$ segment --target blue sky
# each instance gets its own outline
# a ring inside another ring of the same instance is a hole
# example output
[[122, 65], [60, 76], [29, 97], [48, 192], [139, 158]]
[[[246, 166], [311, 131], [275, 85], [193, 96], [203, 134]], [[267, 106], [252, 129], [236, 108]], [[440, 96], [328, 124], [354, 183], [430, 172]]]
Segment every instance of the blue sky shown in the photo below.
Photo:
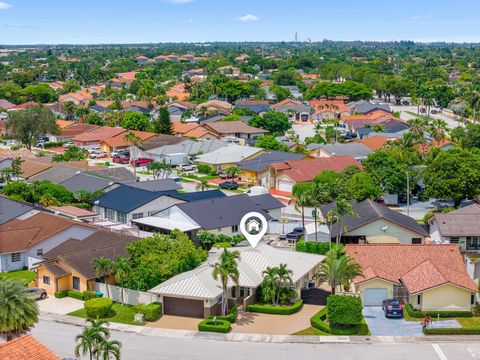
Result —
[[393, 40], [472, 42], [480, 42], [480, 0], [397, 0], [392, 1], [366, 0], [159, 0], [0, 0], [0, 44], [114, 43], [170, 42], [223, 41], [291, 41], [297, 31], [300, 40], [368, 40], [388, 41]]

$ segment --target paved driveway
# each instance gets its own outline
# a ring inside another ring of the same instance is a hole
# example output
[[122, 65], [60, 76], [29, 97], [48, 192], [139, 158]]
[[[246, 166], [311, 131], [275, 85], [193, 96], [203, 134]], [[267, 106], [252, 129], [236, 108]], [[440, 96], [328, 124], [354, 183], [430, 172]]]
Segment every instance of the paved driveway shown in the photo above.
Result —
[[197, 318], [168, 315], [164, 315], [157, 320], [157, 321], [145, 323], [147, 327], [160, 328], [167, 329], [184, 330], [188, 330], [197, 331], [199, 322], [203, 319]]
[[403, 318], [385, 318], [384, 313], [381, 307], [374, 307], [370, 306], [363, 308], [363, 314], [372, 335], [375, 336], [423, 336], [423, 332], [421, 326], [421, 322], [413, 321], [407, 321]]
[[50, 296], [45, 299], [37, 301], [37, 303], [41, 312], [46, 312], [64, 315], [77, 310], [83, 308], [84, 304], [83, 301], [68, 297], [58, 299], [53, 296]]

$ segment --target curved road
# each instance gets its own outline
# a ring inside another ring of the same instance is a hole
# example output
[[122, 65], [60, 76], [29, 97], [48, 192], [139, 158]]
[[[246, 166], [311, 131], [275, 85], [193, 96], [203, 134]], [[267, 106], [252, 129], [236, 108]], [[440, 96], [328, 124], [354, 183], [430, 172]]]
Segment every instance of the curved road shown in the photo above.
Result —
[[[480, 346], [472, 342], [461, 343], [445, 342], [434, 344], [427, 342], [398, 343], [387, 342], [394, 340], [386, 338], [384, 343], [328, 344], [274, 343], [250, 343], [199, 339], [150, 336], [122, 332], [112, 331], [112, 338], [122, 342], [122, 359], [133, 360], [153, 360], [168, 359], [195, 360], [202, 359], [215, 360], [260, 359], [288, 360], [297, 359], [308, 360], [312, 359], [365, 360], [398, 360], [402, 359], [441, 360], [464, 360], [480, 358]], [[64, 324], [42, 319], [32, 331], [33, 335], [60, 356], [73, 358], [74, 338], [82, 329], [77, 326]]]

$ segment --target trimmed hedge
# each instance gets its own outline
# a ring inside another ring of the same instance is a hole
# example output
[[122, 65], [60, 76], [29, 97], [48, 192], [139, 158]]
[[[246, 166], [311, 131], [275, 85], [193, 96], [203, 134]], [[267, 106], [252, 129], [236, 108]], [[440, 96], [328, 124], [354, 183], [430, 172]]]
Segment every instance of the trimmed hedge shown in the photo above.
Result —
[[154, 321], [158, 319], [161, 315], [162, 311], [162, 305], [158, 303], [152, 303], [147, 305], [141, 304], [135, 305], [134, 307], [137, 312], [143, 314], [146, 321]]
[[45, 149], [55, 147], [59, 147], [64, 146], [62, 145], [66, 142], [47, 142], [43, 144], [43, 146]]
[[78, 291], [72, 290], [68, 290], [67, 292], [68, 296], [79, 300], [84, 300], [83, 293]]
[[68, 296], [68, 291], [66, 290], [62, 290], [64, 291], [59, 291], [54, 293], [55, 298], [63, 298]]
[[411, 304], [407, 304], [404, 308], [407, 312], [410, 317], [417, 318], [423, 318], [428, 315], [436, 318], [439, 314], [441, 318], [447, 318], [468, 317], [473, 317], [473, 311], [454, 311], [456, 310], [448, 311], [425, 311], [415, 310]]
[[208, 319], [210, 320], [214, 318], [214, 317], [218, 320], [225, 320], [231, 323], [235, 323], [237, 319], [238, 315], [238, 308], [235, 306], [231, 308], [229, 314], [224, 316], [209, 316]]
[[340, 328], [331, 326], [326, 322], [327, 318], [328, 309], [329, 308], [325, 307], [317, 313], [310, 318], [310, 322], [311, 326], [321, 331], [335, 335], [355, 335], [360, 333], [364, 334], [368, 333], [367, 325], [365, 324], [363, 318], [361, 324], [356, 325], [349, 327], [342, 327]]
[[210, 319], [206, 320], [202, 320], [198, 325], [198, 330], [200, 331], [211, 332], [223, 333], [227, 333], [231, 331], [231, 324], [229, 321], [225, 320], [219, 320], [217, 319], [215, 323], [214, 321]]
[[113, 303], [111, 299], [107, 298], [96, 298], [85, 301], [84, 306], [88, 318], [107, 318], [111, 316], [112, 312], [112, 307]]
[[423, 330], [424, 334], [429, 335], [480, 335], [480, 328], [427, 328]]
[[343, 326], [352, 326], [361, 324], [363, 318], [362, 313], [362, 303], [360, 297], [347, 295], [330, 295], [327, 299], [327, 317], [330, 323], [334, 325]]
[[247, 312], [253, 312], [269, 314], [286, 315], [290, 315], [299, 311], [303, 306], [303, 300], [299, 298], [294, 304], [286, 306], [282, 305], [275, 306], [270, 304], [253, 304], [247, 306]]
[[83, 300], [88, 300], [96, 298], [96, 293], [93, 291], [83, 291], [82, 296], [83, 294]]

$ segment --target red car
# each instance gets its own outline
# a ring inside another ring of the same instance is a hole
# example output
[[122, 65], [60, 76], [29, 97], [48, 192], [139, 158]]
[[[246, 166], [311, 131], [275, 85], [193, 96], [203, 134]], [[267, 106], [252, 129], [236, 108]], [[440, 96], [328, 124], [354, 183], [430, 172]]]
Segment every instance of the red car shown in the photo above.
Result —
[[138, 159], [131, 161], [130, 162], [131, 165], [137, 167], [141, 166], [145, 166], [150, 163], [153, 162], [153, 159], [147, 158], [138, 158]]
[[121, 155], [113, 158], [112, 160], [114, 163], [127, 164], [130, 162], [130, 158], [125, 156], [121, 156]]

